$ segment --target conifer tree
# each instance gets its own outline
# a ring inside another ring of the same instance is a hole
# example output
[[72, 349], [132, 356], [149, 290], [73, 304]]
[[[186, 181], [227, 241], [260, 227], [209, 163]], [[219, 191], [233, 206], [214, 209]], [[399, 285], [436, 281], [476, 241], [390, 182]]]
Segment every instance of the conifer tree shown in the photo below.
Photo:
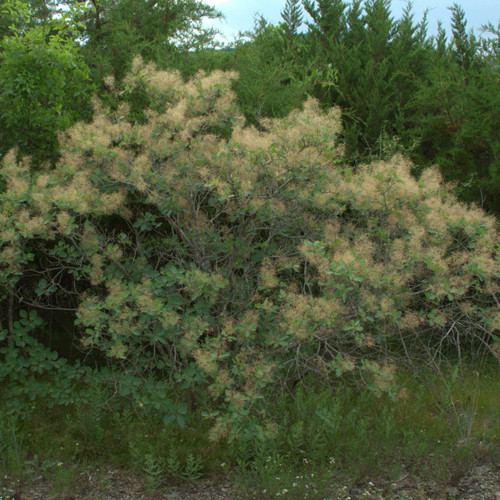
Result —
[[181, 0], [174, 2], [167, 0], [104, 0], [100, 2], [92, 2], [88, 12], [84, 19], [85, 29], [82, 35], [85, 39], [84, 54], [97, 80], [110, 74], [120, 79], [129, 69], [134, 55], [140, 54], [146, 61], [152, 61], [165, 68], [170, 53], [180, 50], [189, 50], [211, 44], [215, 30], [203, 27], [204, 18], [214, 19], [221, 17], [220, 12], [199, 0]]
[[465, 17], [465, 13], [459, 5], [455, 3], [450, 9], [452, 16], [451, 20], [452, 36], [452, 52], [460, 65], [467, 68], [471, 65], [477, 54], [478, 43], [472, 33], [467, 33], [467, 22]]
[[300, 26], [302, 25], [303, 21], [303, 14], [301, 6], [300, 0], [287, 0], [285, 7], [281, 14], [284, 22], [283, 25], [284, 32], [290, 35], [296, 35]]
[[468, 201], [474, 201], [490, 210], [498, 212], [500, 208], [500, 141], [498, 137], [500, 126], [499, 114], [491, 111], [500, 108], [499, 66], [495, 62], [497, 58], [488, 55], [488, 46], [494, 47], [494, 38], [491, 43], [483, 43], [485, 51], [481, 54], [481, 44], [472, 32], [467, 33], [465, 15], [462, 9], [456, 4], [451, 9], [452, 38], [448, 41], [441, 26], [434, 40], [434, 47], [429, 53], [431, 71], [418, 81], [418, 88], [412, 103], [413, 126], [408, 135], [420, 138], [421, 145], [414, 157], [422, 165], [436, 163], [440, 165], [446, 180], [453, 182], [462, 198]]
[[313, 20], [309, 23], [311, 40], [321, 52], [319, 59], [321, 66], [331, 64], [338, 76], [338, 85], [327, 93], [319, 86], [314, 87], [314, 94], [326, 105], [340, 105], [344, 111], [344, 125], [347, 156], [354, 160], [368, 156], [379, 156], [386, 136], [404, 135], [408, 122], [406, 108], [415, 90], [415, 81], [426, 72], [426, 59], [424, 55], [426, 48], [426, 17], [418, 24], [414, 24], [410, 4], [406, 8], [402, 19], [396, 22], [390, 15], [390, 2], [386, 0], [355, 0], [351, 5], [341, 0], [318, 1], [306, 0], [303, 5]]
[[295, 31], [300, 25], [301, 14], [294, 2], [293, 9], [285, 10], [283, 14], [287, 20], [276, 27], [262, 18], [256, 19], [254, 31], [248, 34], [251, 41], [238, 44], [235, 49], [233, 69], [239, 73], [239, 77], [233, 86], [239, 98], [239, 104], [248, 122], [258, 126], [264, 117], [280, 117], [284, 116], [300, 105], [305, 98], [310, 82], [307, 74], [314, 65], [312, 52], [306, 43], [305, 36]]

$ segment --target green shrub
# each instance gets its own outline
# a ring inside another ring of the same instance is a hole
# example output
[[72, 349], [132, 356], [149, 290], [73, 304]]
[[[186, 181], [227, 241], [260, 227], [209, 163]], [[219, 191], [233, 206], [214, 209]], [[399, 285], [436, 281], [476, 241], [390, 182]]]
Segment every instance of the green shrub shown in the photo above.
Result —
[[[55, 170], [33, 172], [11, 152], [4, 160], [2, 175], [6, 186], [0, 197], [0, 290], [8, 324], [2, 335], [2, 357], [8, 361], [13, 352], [23, 352], [27, 372], [39, 363], [39, 351], [30, 354], [15, 335], [59, 352], [65, 351], [38, 326], [36, 333], [13, 326], [20, 300], [45, 319], [50, 331], [51, 316], [42, 311], [74, 310], [75, 324], [70, 341], [85, 351], [84, 365], [98, 366], [100, 381], [114, 386], [116, 396], [134, 399], [138, 411], [160, 411], [166, 423], [185, 424], [193, 408], [201, 405], [214, 423], [211, 436], [265, 437], [277, 430], [264, 424], [265, 400], [309, 375], [328, 386], [342, 375], [380, 392], [391, 392], [398, 363], [418, 358], [434, 362], [451, 348], [461, 356], [496, 350], [494, 332], [499, 326], [499, 280], [498, 237], [495, 220], [476, 208], [464, 205], [443, 185], [436, 170], [427, 170], [417, 182], [410, 174], [411, 165], [402, 156], [352, 169], [342, 164], [343, 151], [336, 144], [341, 122], [338, 108], [323, 114], [314, 100], [308, 100], [301, 111], [263, 123], [264, 130], [246, 128], [229, 89], [235, 74], [217, 72], [198, 76], [185, 84], [177, 73], [160, 72], [136, 59], [121, 88], [114, 89], [118, 98], [145, 92], [152, 107], [144, 111], [145, 123], [131, 124], [129, 103], [112, 110], [96, 107], [93, 123], [73, 126], [61, 146], [63, 154]], [[12, 362], [2, 379], [15, 378], [20, 369]], [[82, 371], [74, 354], [68, 365]]]
[[23, 24], [33, 22], [37, 14], [20, 1], [11, 6], [7, 1], [6, 12], [2, 11], [2, 17], [7, 14], [12, 17], [12, 23], [6, 35], [0, 39], [0, 157], [14, 147], [18, 148], [20, 156], [31, 156], [32, 163], [36, 166], [45, 161], [54, 163], [58, 156], [58, 133], [66, 129], [79, 120], [90, 118], [91, 110], [90, 99], [93, 89], [90, 79], [90, 71], [79, 54], [78, 45], [72, 37], [77, 35], [78, 27], [68, 15], [63, 15], [47, 24], [28, 28]]

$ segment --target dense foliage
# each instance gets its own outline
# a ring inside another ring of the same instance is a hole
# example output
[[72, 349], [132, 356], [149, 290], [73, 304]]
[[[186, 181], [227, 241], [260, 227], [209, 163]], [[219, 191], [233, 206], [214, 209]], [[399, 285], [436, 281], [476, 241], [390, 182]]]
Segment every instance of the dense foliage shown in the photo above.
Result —
[[128, 71], [134, 55], [139, 54], [148, 61], [152, 61], [163, 66], [170, 63], [169, 59], [176, 59], [176, 54], [213, 45], [214, 30], [205, 28], [202, 22], [205, 19], [215, 19], [221, 16], [217, 10], [199, 0], [184, 0], [172, 2], [168, 0], [150, 1], [146, 0], [138, 1], [123, 0], [119, 2], [108, 0], [100, 2], [87, 2], [88, 10], [82, 18], [84, 27], [82, 37], [85, 41], [82, 51], [93, 71], [95, 78], [99, 80], [110, 74], [121, 79]]
[[254, 29], [223, 50], [202, 20], [221, 15], [200, 0], [92, 0], [88, 1], [0, 0], [0, 498], [33, 496], [22, 487], [52, 476], [54, 496], [75, 495], [77, 482], [89, 494], [82, 463], [105, 472], [97, 497], [112, 488], [106, 463], [133, 469], [144, 476], [148, 492], [157, 499], [166, 481], [232, 473], [248, 482], [248, 497], [350, 498], [362, 480], [384, 477], [382, 490], [370, 483], [362, 497], [401, 495], [399, 478], [413, 474], [431, 477], [436, 491], [451, 493], [470, 464], [477, 459], [499, 462], [498, 374], [500, 315], [499, 189], [500, 26], [487, 25], [488, 39], [470, 33], [460, 6], [451, 6], [451, 39], [440, 25], [436, 36], [428, 37], [426, 17], [416, 24], [409, 5], [400, 20], [391, 17], [389, 0], [286, 0], [277, 27], [258, 17]]
[[5, 8], [2, 14], [9, 14], [11, 23], [0, 44], [0, 157], [12, 148], [17, 147], [20, 155], [31, 155], [35, 165], [45, 161], [54, 161], [58, 154], [58, 145], [57, 134], [66, 129], [76, 121], [90, 118], [91, 112], [90, 99], [93, 89], [88, 68], [79, 52], [78, 46], [72, 38], [77, 28], [69, 17], [65, 17], [42, 24], [29, 25], [35, 16], [21, 4], [7, 5], [10, 9]]
[[[346, 161], [353, 165], [376, 159], [387, 159], [397, 152], [410, 156], [414, 164], [413, 172], [417, 177], [426, 168], [438, 164], [445, 180], [453, 182], [460, 198], [498, 214], [500, 195], [498, 121], [500, 101], [499, 68], [499, 30], [491, 23], [485, 27], [487, 35], [481, 38], [468, 31], [464, 12], [457, 3], [450, 7], [451, 35], [449, 41], [441, 24], [436, 36], [429, 36], [427, 18], [415, 22], [410, 3], [399, 20], [391, 17], [389, 0], [305, 0], [285, 0], [282, 13], [283, 22], [274, 27], [261, 18], [256, 21], [255, 29], [239, 38], [232, 47], [218, 51], [214, 30], [205, 28], [203, 20], [221, 17], [217, 10], [197, 0], [151, 3], [145, 0], [130, 2], [61, 2], [55, 4], [33, 0], [2, 0], [0, 26], [1, 117], [0, 155], [15, 145], [38, 161], [57, 157], [56, 132], [90, 116], [88, 74], [101, 95], [113, 99], [105, 78], [111, 75], [120, 81], [128, 71], [135, 53], [163, 68], [178, 68], [185, 78], [194, 76], [197, 70], [235, 70], [241, 76], [232, 84], [247, 122], [258, 127], [261, 118], [286, 116], [309, 96], [317, 97], [323, 107], [341, 106]], [[137, 101], [138, 107], [148, 105]]]
[[439, 164], [446, 180], [456, 182], [459, 194], [464, 200], [475, 201], [488, 210], [498, 212], [500, 199], [498, 169], [498, 111], [500, 104], [499, 31], [490, 24], [487, 38], [481, 39], [469, 32], [463, 10], [456, 3], [451, 9], [452, 38], [448, 41], [444, 29], [441, 25], [436, 36], [429, 37], [426, 17], [416, 23], [409, 4], [400, 20], [391, 17], [389, 0], [356, 0], [352, 2], [341, 0], [307, 0], [302, 3], [310, 17], [305, 33], [297, 32], [296, 26], [302, 22], [300, 2], [288, 0], [283, 15], [284, 22], [277, 26], [259, 23], [250, 41], [237, 47], [234, 52], [234, 67], [240, 74], [240, 81], [235, 85], [242, 107], [252, 124], [258, 116], [283, 116], [308, 94], [317, 97], [324, 107], [341, 106], [343, 114], [343, 136], [346, 147], [346, 159], [353, 165], [376, 158], [388, 158], [397, 151], [410, 155], [415, 164], [414, 170], [417, 175], [426, 167]]
[[203, 28], [202, 19], [221, 16], [214, 8], [196, 0], [186, 0], [175, 2], [59, 2], [55, 4], [47, 2], [14, 0], [0, 0], [0, 157], [13, 147], [17, 147], [21, 155], [31, 155], [34, 167], [45, 161], [54, 162], [59, 154], [57, 135], [79, 120], [88, 120], [92, 115], [91, 96], [96, 89], [105, 94], [107, 88], [104, 78], [110, 75], [122, 78], [129, 69], [134, 55], [130, 48], [159, 64], [178, 60], [181, 55], [197, 48], [212, 45], [214, 30]]
[[[115, 388], [116, 396], [132, 399], [143, 411], [158, 410], [167, 422], [185, 423], [190, 409], [201, 406], [213, 420], [212, 436], [262, 435], [273, 430], [260, 425], [268, 396], [292, 388], [299, 380], [312, 376], [321, 384], [331, 387], [341, 375], [376, 392], [391, 392], [398, 364], [418, 359], [430, 362], [452, 351], [459, 355], [494, 351], [499, 318], [499, 267], [496, 219], [460, 202], [442, 182], [437, 169], [426, 170], [418, 182], [411, 174], [411, 164], [400, 155], [352, 168], [343, 160], [345, 150], [339, 145], [340, 109], [322, 110], [313, 98], [283, 119], [260, 119], [260, 129], [247, 127], [230, 88], [235, 75], [216, 71], [184, 82], [177, 72], [158, 71], [137, 57], [122, 83], [106, 80], [119, 106], [112, 108], [96, 103], [92, 123], [72, 126], [61, 145], [61, 156], [55, 168], [30, 169], [29, 161], [18, 162], [14, 150], [3, 159], [0, 203], [1, 380], [8, 381], [3, 394], [11, 411], [25, 411], [40, 396], [51, 404], [68, 402], [79, 393], [71, 391], [94, 379]], [[135, 121], [134, 99], [149, 103], [140, 122]]]

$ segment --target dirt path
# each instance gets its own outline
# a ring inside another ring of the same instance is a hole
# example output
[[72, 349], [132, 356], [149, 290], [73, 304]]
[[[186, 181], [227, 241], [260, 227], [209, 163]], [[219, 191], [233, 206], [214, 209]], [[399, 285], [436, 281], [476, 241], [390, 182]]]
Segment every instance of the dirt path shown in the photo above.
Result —
[[[30, 483], [17, 488], [4, 477], [0, 479], [0, 500], [173, 500], [220, 500], [259, 499], [264, 500], [271, 497], [262, 496], [241, 487], [224, 478], [206, 478], [191, 482], [179, 482], [170, 484], [160, 491], [149, 494], [144, 479], [130, 472], [109, 467], [100, 469], [96, 468], [78, 472], [72, 485], [59, 484], [59, 488], [42, 476], [35, 476]], [[445, 485], [408, 475], [402, 474], [398, 480], [391, 483], [379, 484], [368, 482], [349, 489], [345, 488], [336, 489], [328, 496], [317, 497], [317, 500], [348, 500], [365, 499], [388, 500], [500, 500], [500, 464], [490, 464], [475, 465], [454, 485]], [[285, 495], [280, 495], [281, 498], [297, 498], [292, 491]]]

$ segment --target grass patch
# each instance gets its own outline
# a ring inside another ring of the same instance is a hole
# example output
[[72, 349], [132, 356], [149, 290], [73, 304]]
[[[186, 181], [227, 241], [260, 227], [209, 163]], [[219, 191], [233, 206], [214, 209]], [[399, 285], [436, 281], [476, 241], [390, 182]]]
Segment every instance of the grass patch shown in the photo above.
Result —
[[278, 496], [289, 498], [330, 498], [334, 490], [339, 498], [354, 485], [362, 483], [376, 491], [370, 480], [383, 477], [389, 484], [404, 472], [451, 485], [477, 460], [498, 460], [498, 445], [500, 441], [500, 380], [497, 367], [493, 365], [479, 369], [447, 369], [438, 374], [422, 371], [418, 378], [408, 372], [399, 375], [397, 397], [393, 399], [341, 384], [334, 390], [320, 389], [307, 381], [298, 384], [293, 394], [285, 394], [270, 402], [261, 424], [269, 431], [265, 439], [238, 439], [231, 441], [210, 442], [208, 435], [212, 424], [198, 409], [184, 428], [163, 422], [161, 417], [110, 399], [103, 390], [93, 388], [85, 402], [68, 408], [40, 408], [25, 420], [2, 413], [0, 420], [0, 470], [4, 488], [27, 486], [36, 474], [42, 474], [51, 479], [52, 495], [63, 496], [73, 489], [79, 467], [111, 465], [134, 471], [142, 476], [148, 492], [153, 496], [171, 480], [194, 481], [203, 476], [230, 476], [265, 499]]

